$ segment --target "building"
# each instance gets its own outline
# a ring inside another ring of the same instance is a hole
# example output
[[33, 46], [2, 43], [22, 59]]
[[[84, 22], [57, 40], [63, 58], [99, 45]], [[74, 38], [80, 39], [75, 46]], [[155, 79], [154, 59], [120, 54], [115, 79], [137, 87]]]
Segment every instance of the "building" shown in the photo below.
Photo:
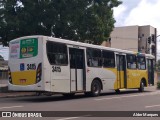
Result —
[[8, 79], [8, 61], [5, 61], [1, 55], [0, 56], [0, 80]]
[[149, 25], [145, 25], [147, 26], [129, 26], [119, 27], [115, 27], [110, 36], [111, 40], [111, 47], [122, 49], [129, 50], [137, 52], [145, 53], [154, 55], [156, 57], [157, 52], [156, 49], [157, 41], [156, 43], [157, 32], [156, 28], [153, 27]]

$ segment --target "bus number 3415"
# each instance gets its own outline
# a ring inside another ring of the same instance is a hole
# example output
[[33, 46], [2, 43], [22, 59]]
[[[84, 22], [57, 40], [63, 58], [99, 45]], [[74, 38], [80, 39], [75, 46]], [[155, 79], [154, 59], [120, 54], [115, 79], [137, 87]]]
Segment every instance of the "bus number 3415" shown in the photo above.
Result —
[[52, 66], [52, 72], [61, 72], [61, 68], [57, 66]]
[[36, 69], [36, 65], [34, 64], [27, 64], [27, 70], [35, 70]]

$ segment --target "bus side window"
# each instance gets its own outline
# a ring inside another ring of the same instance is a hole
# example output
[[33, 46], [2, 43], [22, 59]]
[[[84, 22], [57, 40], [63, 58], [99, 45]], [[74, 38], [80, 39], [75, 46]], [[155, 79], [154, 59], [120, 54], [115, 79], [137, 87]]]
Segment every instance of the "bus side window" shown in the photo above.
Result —
[[50, 64], [59, 65], [66, 65], [68, 64], [68, 60], [67, 47], [65, 44], [59, 43], [48, 41], [46, 45], [47, 52], [47, 56], [50, 63]]
[[127, 68], [130, 69], [136, 69], [137, 67], [137, 60], [136, 55], [132, 55], [128, 54], [127, 57]]
[[102, 65], [101, 54], [101, 50], [92, 48], [87, 48], [87, 65], [90, 67], [101, 67]]
[[115, 57], [114, 52], [109, 51], [105, 50], [102, 51], [103, 63], [103, 67], [106, 67], [111, 68], [115, 67]]
[[146, 60], [144, 56], [138, 56], [138, 60], [137, 58], [138, 64], [138, 69], [143, 70], [147, 69], [146, 68]]

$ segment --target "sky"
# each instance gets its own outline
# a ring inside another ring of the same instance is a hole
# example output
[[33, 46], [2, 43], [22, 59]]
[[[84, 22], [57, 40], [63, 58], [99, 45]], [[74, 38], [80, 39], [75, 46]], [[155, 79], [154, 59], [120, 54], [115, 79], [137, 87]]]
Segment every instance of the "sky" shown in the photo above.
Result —
[[[115, 27], [122, 26], [139, 25], [139, 26], [144, 25], [150, 25], [156, 28], [157, 28], [157, 35], [160, 35], [160, 4], [160, 0], [118, 0], [124, 2], [121, 5], [115, 8], [114, 9], [114, 17], [116, 21], [115, 26]], [[2, 55], [6, 61], [8, 58], [8, 48], [0, 46], [0, 55]], [[158, 46], [160, 46], [160, 37], [156, 39], [158, 39]], [[158, 47], [158, 53], [160, 56], [160, 47]]]
[[115, 26], [119, 26], [136, 25], [150, 25], [157, 28], [157, 29], [160, 28], [160, 23], [159, 25], [160, 17], [159, 13], [160, 7], [160, 0], [118, 0], [124, 2], [121, 5], [115, 8], [114, 9], [114, 16], [116, 20], [116, 22]]

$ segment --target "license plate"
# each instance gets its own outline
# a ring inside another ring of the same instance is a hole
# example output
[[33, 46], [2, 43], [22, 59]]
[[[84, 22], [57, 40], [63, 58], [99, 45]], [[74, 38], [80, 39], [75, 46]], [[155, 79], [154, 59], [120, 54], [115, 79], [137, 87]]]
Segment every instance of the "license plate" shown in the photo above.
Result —
[[20, 83], [26, 83], [26, 79], [20, 79]]

